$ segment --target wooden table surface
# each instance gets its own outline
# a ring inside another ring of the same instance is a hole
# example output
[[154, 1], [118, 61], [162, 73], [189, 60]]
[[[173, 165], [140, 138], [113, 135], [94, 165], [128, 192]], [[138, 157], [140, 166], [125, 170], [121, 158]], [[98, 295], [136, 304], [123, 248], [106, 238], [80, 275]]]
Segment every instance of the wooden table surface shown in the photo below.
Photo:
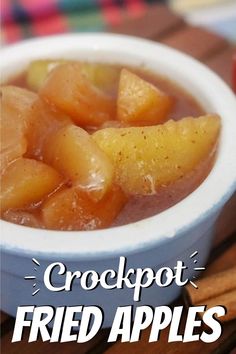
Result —
[[[110, 32], [127, 34], [150, 39], [163, 43], [180, 50], [190, 55], [203, 62], [221, 76], [227, 84], [231, 85], [232, 75], [232, 55], [236, 52], [235, 47], [223, 38], [204, 29], [186, 24], [182, 18], [172, 12], [164, 6], [158, 5], [153, 5], [148, 10], [145, 15], [140, 18], [130, 18], [124, 13], [122, 22], [114, 27], [106, 29]], [[211, 354], [209, 353], [221, 354], [236, 353], [236, 321], [232, 321], [223, 325], [223, 333], [220, 339], [214, 343], [208, 344], [200, 342], [184, 343], [167, 343], [168, 329], [163, 332], [159, 341], [154, 343], [148, 343], [148, 338], [149, 330], [144, 331], [140, 341], [135, 343], [130, 344], [118, 342], [112, 345], [106, 342], [109, 330], [102, 330], [94, 339], [87, 343], [83, 344], [72, 343], [56, 344], [44, 343], [40, 340], [35, 343], [27, 343], [27, 330], [25, 333], [25, 339], [21, 342], [12, 344], [11, 339], [13, 331], [14, 319], [6, 314], [1, 313], [1, 343], [2, 353], [13, 354], [23, 354], [32, 353], [36, 354], [47, 353], [61, 354], [86, 353], [94, 354], [99, 353], [113, 354], [128, 353], [136, 354], [141, 353], [180, 354], [184, 353], [189, 354]], [[226, 269], [236, 264], [236, 193], [227, 204], [224, 209], [218, 221], [215, 239], [208, 266], [205, 275]], [[173, 305], [184, 303], [181, 297], [179, 298]]]

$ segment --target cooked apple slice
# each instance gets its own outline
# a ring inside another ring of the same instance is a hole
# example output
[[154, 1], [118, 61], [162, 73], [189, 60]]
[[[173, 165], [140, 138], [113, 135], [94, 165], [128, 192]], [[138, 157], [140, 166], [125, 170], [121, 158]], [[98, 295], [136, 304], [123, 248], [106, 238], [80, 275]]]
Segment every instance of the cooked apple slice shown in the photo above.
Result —
[[85, 126], [99, 126], [105, 121], [114, 119], [115, 113], [115, 103], [114, 99], [97, 88], [83, 71], [83, 66], [79, 63], [68, 63], [56, 67], [50, 74], [40, 91], [40, 95], [48, 102], [53, 105], [58, 109], [72, 117], [72, 118], [78, 125]]
[[23, 155], [26, 151], [27, 147], [27, 143], [25, 135], [27, 130], [28, 122], [28, 112], [33, 103], [37, 98], [35, 94], [27, 90], [20, 88], [12, 86], [4, 86], [0, 88], [1, 100], [0, 130], [1, 137], [0, 152], [1, 171], [3, 171], [10, 162], [19, 157]]
[[29, 113], [28, 128], [26, 133], [27, 143], [27, 148], [26, 157], [33, 158], [40, 160], [42, 159], [42, 152], [44, 147], [47, 143], [48, 137], [52, 134], [57, 132], [61, 128], [67, 125], [72, 123], [69, 117], [62, 113], [51, 109], [44, 101], [39, 98], [33, 103]]
[[[120, 72], [120, 68], [107, 64], [98, 63], [80, 62], [76, 62], [81, 64], [83, 72], [88, 78], [96, 87], [109, 93], [111, 92], [113, 93], [117, 89], [119, 78]], [[26, 73], [26, 80], [28, 87], [34, 91], [38, 91], [43, 85], [47, 78], [49, 74], [56, 66], [67, 63], [71, 63], [71, 61], [60, 59], [50, 60], [45, 59], [41, 60], [36, 60], [31, 62], [28, 67]]]
[[114, 170], [112, 163], [105, 153], [101, 150], [89, 134], [81, 128], [74, 125], [69, 125], [59, 130], [55, 135], [53, 135], [50, 139], [44, 150], [44, 160], [58, 170], [72, 181], [74, 185], [77, 185], [89, 192], [90, 196], [96, 200], [101, 199], [110, 188], [113, 180]]
[[216, 145], [220, 130], [220, 118], [216, 115], [208, 115], [197, 118], [185, 118], [179, 121], [173, 121], [171, 120], [164, 124], [150, 127], [137, 127], [114, 129], [116, 128], [109, 128], [98, 131], [92, 136], [102, 150], [111, 158], [115, 166], [116, 180], [123, 190], [132, 194], [154, 194], [159, 186], [166, 185], [177, 180], [196, 168], [198, 164], [215, 151]]
[[29, 88], [35, 91], [38, 91], [43, 85], [49, 73], [57, 66], [61, 64], [65, 63], [65, 60], [35, 60], [30, 63], [26, 73], [26, 81]]
[[2, 175], [1, 184], [1, 210], [4, 211], [13, 208], [22, 208], [38, 202], [54, 190], [61, 184], [62, 180], [59, 174], [51, 167], [41, 162], [35, 160], [23, 158], [19, 158], [10, 164]]
[[82, 69], [85, 74], [89, 79], [95, 86], [103, 91], [114, 94], [116, 91], [118, 87], [119, 78], [121, 69], [118, 67], [113, 65], [98, 63], [93, 63], [86, 62], [82, 63]]
[[119, 83], [117, 105], [117, 116], [119, 120], [133, 124], [152, 125], [160, 123], [166, 120], [169, 113], [172, 107], [172, 101], [170, 97], [148, 82], [126, 69], [122, 69]]
[[71, 230], [91, 230], [104, 228], [110, 226], [113, 221], [120, 211], [126, 202], [126, 197], [119, 187], [114, 186], [105, 196], [103, 199], [98, 202], [92, 201], [85, 192], [77, 188], [68, 188], [58, 192], [51, 196], [44, 204], [42, 208], [42, 217], [44, 224], [48, 229]]

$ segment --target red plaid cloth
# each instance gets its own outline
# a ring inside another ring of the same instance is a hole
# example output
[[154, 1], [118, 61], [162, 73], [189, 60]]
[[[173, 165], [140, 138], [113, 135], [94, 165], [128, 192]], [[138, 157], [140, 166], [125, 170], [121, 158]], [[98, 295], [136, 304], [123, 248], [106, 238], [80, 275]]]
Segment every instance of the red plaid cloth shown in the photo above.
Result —
[[165, 0], [86, 0], [1, 0], [2, 28], [2, 38], [3, 42], [8, 43], [18, 41], [25, 38], [60, 33], [80, 31], [102, 31], [106, 30], [107, 26], [121, 22], [124, 15], [127, 11], [130, 17], [140, 16], [146, 11], [148, 3], [161, 2]]

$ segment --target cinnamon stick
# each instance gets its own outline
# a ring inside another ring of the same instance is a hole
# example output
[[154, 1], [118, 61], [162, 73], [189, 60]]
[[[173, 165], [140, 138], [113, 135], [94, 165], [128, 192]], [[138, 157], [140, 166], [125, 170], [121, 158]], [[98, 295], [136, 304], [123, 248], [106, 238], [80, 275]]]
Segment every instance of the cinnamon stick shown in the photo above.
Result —
[[[231, 320], [235, 318], [236, 318], [236, 287], [233, 291], [227, 292], [219, 296], [211, 298], [206, 300], [206, 304], [202, 303], [196, 304], [196, 306], [204, 305], [208, 305], [207, 306], [206, 310], [213, 307], [218, 306], [225, 306], [226, 308], [226, 312], [225, 316], [224, 316], [219, 319], [223, 322]], [[198, 314], [202, 317], [205, 313], [200, 313]]]
[[236, 318], [236, 266], [226, 270], [207, 277], [201, 279], [196, 281], [197, 289], [196, 289], [189, 284], [185, 288], [185, 298], [187, 302], [194, 306], [205, 305], [207, 306], [207, 308], [213, 307], [218, 305], [225, 306], [227, 310], [226, 316], [221, 317], [221, 321], [227, 321]]

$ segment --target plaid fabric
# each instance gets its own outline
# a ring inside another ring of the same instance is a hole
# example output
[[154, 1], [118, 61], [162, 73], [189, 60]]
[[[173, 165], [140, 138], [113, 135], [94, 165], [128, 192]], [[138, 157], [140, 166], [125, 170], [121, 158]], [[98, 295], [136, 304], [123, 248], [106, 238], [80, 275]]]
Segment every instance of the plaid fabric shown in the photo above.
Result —
[[116, 24], [122, 21], [122, 16], [128, 12], [129, 16], [139, 16], [146, 11], [148, 3], [166, 2], [164, 0], [0, 0], [1, 5], [2, 25], [1, 41], [4, 43], [12, 43], [28, 37], [41, 36], [59, 33], [82, 31], [101, 31], [105, 30], [107, 26]]

